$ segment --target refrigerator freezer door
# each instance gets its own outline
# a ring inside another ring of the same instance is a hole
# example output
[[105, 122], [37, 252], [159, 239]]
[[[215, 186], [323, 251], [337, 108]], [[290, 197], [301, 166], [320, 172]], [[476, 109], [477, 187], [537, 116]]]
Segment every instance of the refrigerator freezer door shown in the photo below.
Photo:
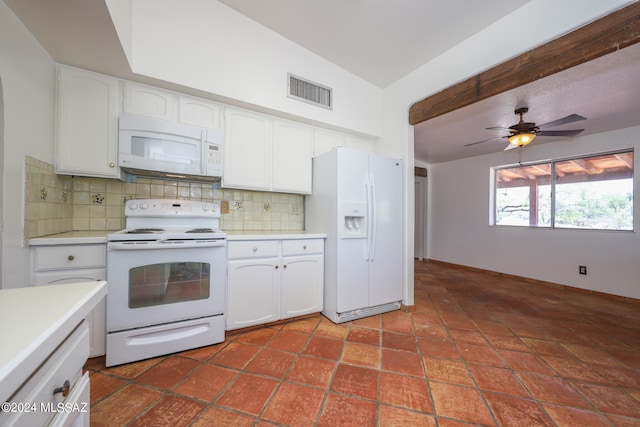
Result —
[[372, 233], [375, 237], [370, 239], [372, 245], [369, 272], [369, 305], [374, 306], [402, 300], [402, 267], [403, 253], [402, 238], [403, 220], [402, 179], [403, 169], [401, 160], [374, 155], [369, 155], [369, 172], [372, 177], [372, 216], [376, 219], [371, 221]]

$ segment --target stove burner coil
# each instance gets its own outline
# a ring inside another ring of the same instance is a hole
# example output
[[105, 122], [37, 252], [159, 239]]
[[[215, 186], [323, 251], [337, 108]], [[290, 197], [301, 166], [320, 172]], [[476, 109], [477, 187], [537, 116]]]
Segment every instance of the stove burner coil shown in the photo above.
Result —
[[165, 229], [157, 228], [137, 228], [139, 229], [135, 229], [127, 231], [126, 234], [151, 234], [161, 232], [165, 231], [163, 230]]
[[210, 228], [195, 228], [197, 229], [192, 229], [185, 232], [186, 233], [215, 233], [215, 230], [214, 230]]

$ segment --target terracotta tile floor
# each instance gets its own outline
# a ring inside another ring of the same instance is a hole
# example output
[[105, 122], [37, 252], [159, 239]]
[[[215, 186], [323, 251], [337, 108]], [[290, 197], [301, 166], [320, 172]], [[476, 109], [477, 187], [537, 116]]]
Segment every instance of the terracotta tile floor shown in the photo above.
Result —
[[103, 358], [90, 359], [86, 367], [91, 373], [91, 426], [136, 426], [396, 426], [640, 426], [640, 305], [633, 303], [432, 263], [415, 263], [415, 313], [397, 311], [336, 326], [320, 315], [284, 324], [229, 335], [222, 344], [106, 369]]

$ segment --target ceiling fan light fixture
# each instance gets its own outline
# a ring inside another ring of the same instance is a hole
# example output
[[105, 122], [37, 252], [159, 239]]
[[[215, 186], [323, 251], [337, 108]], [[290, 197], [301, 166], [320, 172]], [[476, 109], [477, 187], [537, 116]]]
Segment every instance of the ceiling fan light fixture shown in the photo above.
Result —
[[535, 133], [530, 133], [525, 132], [521, 133], [517, 133], [513, 135], [511, 135], [508, 139], [510, 143], [511, 144], [515, 146], [521, 147], [526, 145], [532, 142], [535, 137]]

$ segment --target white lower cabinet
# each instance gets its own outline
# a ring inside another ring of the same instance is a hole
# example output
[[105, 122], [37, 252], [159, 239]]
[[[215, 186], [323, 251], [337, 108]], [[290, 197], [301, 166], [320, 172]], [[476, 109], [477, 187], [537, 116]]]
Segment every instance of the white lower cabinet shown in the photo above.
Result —
[[241, 261], [237, 260], [229, 261], [228, 268], [228, 281], [231, 285], [228, 292], [227, 330], [241, 328], [271, 322], [278, 319], [279, 304], [278, 297], [278, 259], [256, 259], [249, 261]]
[[[32, 246], [32, 254], [34, 270], [33, 279], [34, 286], [39, 286], [86, 282], [93, 281], [106, 280], [106, 244], [72, 244], [68, 245], [40, 246]], [[90, 332], [90, 349], [89, 358], [105, 355], [106, 322], [106, 299], [103, 299], [89, 314], [86, 318]]]
[[5, 426], [89, 426], [89, 407], [90, 403], [89, 372], [83, 373], [83, 366], [88, 357], [89, 333], [86, 322], [82, 322], [60, 345], [14, 394], [11, 398], [11, 402], [16, 404], [15, 410], [0, 412], [0, 425]]
[[227, 330], [238, 329], [322, 311], [323, 306], [324, 264], [324, 239], [294, 239], [243, 241], [228, 241], [228, 277]]

